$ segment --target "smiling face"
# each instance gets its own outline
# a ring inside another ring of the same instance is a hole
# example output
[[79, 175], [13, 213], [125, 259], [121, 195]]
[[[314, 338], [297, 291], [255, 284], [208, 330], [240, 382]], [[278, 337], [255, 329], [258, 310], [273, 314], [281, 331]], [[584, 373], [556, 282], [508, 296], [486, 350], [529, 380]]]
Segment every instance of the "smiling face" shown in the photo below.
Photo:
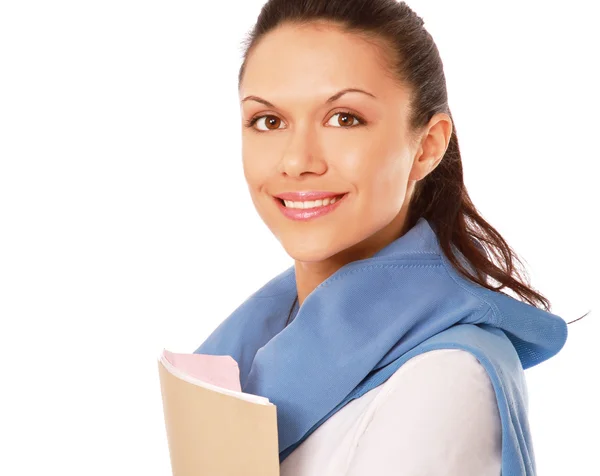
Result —
[[[244, 173], [253, 202], [261, 218], [292, 258], [299, 262], [319, 262], [329, 259], [344, 262], [369, 256], [402, 234], [410, 194], [416, 180], [420, 179], [431, 169], [431, 161], [414, 161], [420, 145], [409, 140], [409, 89], [401, 87], [384, 66], [384, 59], [379, 48], [361, 37], [333, 27], [283, 25], [264, 36], [249, 56], [240, 89], [242, 128], [242, 150]], [[322, 191], [347, 194], [333, 211], [307, 220], [294, 220], [283, 213], [274, 195], [299, 191]], [[338, 93], [347, 88], [362, 89], [342, 94]]]

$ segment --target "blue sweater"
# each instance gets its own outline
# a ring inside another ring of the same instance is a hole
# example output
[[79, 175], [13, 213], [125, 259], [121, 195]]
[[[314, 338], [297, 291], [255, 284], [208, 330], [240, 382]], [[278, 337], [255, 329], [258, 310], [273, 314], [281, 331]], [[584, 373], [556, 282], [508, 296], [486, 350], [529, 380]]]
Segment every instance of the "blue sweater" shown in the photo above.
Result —
[[[276, 276], [251, 295], [209, 335], [194, 353], [231, 356], [239, 363], [242, 391], [267, 397], [277, 408], [280, 463], [318, 427], [347, 403], [386, 381], [402, 364], [419, 353], [442, 348], [458, 348], [471, 352], [488, 372], [496, 394], [502, 425], [502, 476], [535, 475], [535, 461], [527, 416], [528, 401], [524, 370], [550, 358], [560, 351], [567, 339], [567, 324], [558, 316], [530, 305], [501, 292], [492, 291], [467, 279], [457, 272], [442, 252], [434, 230], [426, 219], [420, 218], [413, 228], [369, 258], [352, 262], [342, 267], [313, 290], [302, 303], [293, 321], [285, 327], [289, 310], [297, 291], [293, 266]], [[462, 263], [472, 269], [463, 257], [455, 250]]]

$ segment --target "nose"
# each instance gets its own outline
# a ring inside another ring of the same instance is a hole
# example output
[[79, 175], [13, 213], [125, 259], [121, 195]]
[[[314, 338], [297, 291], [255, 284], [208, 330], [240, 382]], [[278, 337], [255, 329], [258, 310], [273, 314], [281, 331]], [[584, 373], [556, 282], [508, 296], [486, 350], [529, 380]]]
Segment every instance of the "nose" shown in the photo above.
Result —
[[310, 172], [318, 174], [323, 174], [327, 169], [327, 165], [325, 159], [321, 156], [318, 137], [316, 131], [310, 127], [303, 127], [291, 132], [288, 144], [283, 151], [279, 167], [279, 171], [291, 177], [298, 177], [305, 173]]

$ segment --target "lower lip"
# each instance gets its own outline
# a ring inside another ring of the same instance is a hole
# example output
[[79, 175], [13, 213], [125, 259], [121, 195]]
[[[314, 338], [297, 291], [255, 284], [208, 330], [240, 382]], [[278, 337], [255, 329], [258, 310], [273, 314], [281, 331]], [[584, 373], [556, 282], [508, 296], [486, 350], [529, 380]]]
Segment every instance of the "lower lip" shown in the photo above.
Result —
[[335, 210], [345, 199], [348, 194], [347, 192], [346, 194], [337, 199], [333, 204], [307, 209], [288, 208], [278, 198], [274, 198], [283, 214], [287, 217], [294, 220], [304, 221], [325, 215]]

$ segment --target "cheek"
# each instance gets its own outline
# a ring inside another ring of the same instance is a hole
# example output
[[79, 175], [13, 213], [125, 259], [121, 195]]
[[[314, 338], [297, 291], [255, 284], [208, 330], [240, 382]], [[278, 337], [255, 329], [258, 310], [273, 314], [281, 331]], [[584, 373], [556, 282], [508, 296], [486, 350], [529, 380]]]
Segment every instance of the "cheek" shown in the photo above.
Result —
[[409, 164], [400, 156], [396, 156], [384, 161], [382, 165], [376, 169], [375, 174], [372, 179], [373, 189], [373, 194], [376, 201], [387, 204], [396, 208], [400, 208], [403, 203], [406, 191], [410, 169]]
[[398, 146], [392, 147], [371, 147], [361, 152], [360, 156], [349, 156], [345, 162], [344, 166], [350, 180], [355, 184], [358, 194], [372, 210], [391, 209], [398, 211], [404, 201], [410, 170], [410, 163], [407, 152]]
[[277, 141], [277, 138], [270, 137], [266, 139], [262, 137], [258, 137], [258, 133], [244, 132], [242, 139], [242, 163], [244, 176], [252, 193], [260, 192], [272, 179], [277, 173], [283, 148], [285, 143]]
[[265, 178], [267, 172], [266, 167], [268, 160], [266, 157], [261, 157], [259, 153], [254, 148], [248, 147], [244, 147], [242, 151], [242, 158], [243, 174], [251, 192], [254, 193], [262, 184]]

